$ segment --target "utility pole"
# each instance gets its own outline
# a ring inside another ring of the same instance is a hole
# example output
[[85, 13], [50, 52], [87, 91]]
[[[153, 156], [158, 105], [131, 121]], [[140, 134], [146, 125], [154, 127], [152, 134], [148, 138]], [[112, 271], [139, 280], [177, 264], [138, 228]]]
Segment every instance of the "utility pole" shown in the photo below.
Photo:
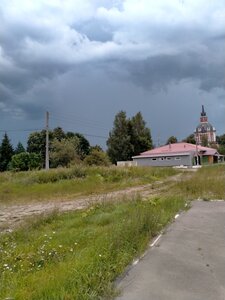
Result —
[[49, 170], [49, 113], [47, 110], [46, 115], [46, 148], [45, 163], [45, 170]]
[[197, 137], [196, 139], [196, 164], [198, 167], [199, 163], [198, 150]]

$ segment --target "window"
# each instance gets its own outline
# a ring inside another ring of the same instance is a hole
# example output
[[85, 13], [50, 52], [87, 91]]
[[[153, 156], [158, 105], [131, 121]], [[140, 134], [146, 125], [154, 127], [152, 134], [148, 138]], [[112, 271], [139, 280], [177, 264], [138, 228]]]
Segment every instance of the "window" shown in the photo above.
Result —
[[167, 157], [166, 160], [171, 160], [171, 157]]
[[152, 158], [153, 162], [154, 161], [158, 160], [156, 158]]
[[181, 160], [181, 158], [179, 157], [175, 157], [175, 160]]

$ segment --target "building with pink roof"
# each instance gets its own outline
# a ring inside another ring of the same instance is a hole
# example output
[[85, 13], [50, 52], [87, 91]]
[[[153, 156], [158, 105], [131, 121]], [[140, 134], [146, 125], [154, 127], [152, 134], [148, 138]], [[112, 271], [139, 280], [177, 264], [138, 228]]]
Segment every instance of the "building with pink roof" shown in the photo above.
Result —
[[198, 145], [191, 144], [189, 143], [182, 142], [178, 143], [170, 144], [160, 147], [144, 152], [137, 156], [132, 157], [132, 158], [136, 165], [145, 166], [179, 166], [181, 165], [190, 167], [194, 165], [201, 164], [209, 164], [216, 163], [223, 160], [223, 156], [219, 154], [217, 150], [213, 148], [205, 147]]

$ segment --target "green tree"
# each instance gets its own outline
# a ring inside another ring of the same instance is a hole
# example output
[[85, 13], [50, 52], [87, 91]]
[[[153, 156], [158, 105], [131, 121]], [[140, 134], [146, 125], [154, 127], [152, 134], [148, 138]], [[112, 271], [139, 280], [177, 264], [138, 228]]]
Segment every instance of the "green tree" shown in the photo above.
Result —
[[53, 140], [51, 144], [50, 159], [50, 163], [52, 167], [56, 167], [60, 166], [67, 167], [71, 162], [75, 160], [79, 160], [79, 156], [77, 152], [77, 148], [79, 144], [79, 139], [76, 137], [68, 139], [63, 139], [60, 141], [56, 139]]
[[[85, 157], [90, 151], [90, 146], [89, 142], [82, 134], [78, 133], [69, 132], [65, 133], [61, 127], [56, 127], [53, 131], [49, 131], [49, 148], [51, 149], [55, 149], [56, 141], [63, 142], [62, 144], [65, 143], [65, 140], [71, 141], [72, 140], [76, 140], [76, 145], [74, 145], [74, 151], [76, 152], [76, 156], [79, 156], [82, 161]], [[43, 130], [40, 132], [34, 132], [30, 134], [28, 139], [27, 146], [27, 151], [30, 153], [35, 153], [41, 156], [41, 160], [42, 166], [43, 167], [45, 163], [46, 143], [46, 132], [47, 131]], [[53, 161], [52, 162], [51, 166], [53, 167], [55, 165]], [[54, 150], [53, 152], [54, 152], [53, 156], [57, 154]], [[61, 151], [56, 150], [59, 152]]]
[[88, 140], [81, 134], [79, 133], [75, 133], [75, 138], [76, 136], [79, 140], [79, 145], [78, 143], [77, 151], [81, 159], [83, 160], [87, 154], [88, 155], [90, 152], [90, 144]]
[[12, 158], [10, 168], [11, 169], [15, 171], [26, 171], [28, 170], [29, 154], [28, 152], [22, 152], [17, 154], [16, 154], [12, 156]]
[[87, 155], [84, 160], [85, 164], [89, 165], [104, 166], [108, 166], [110, 164], [109, 159], [106, 153], [102, 151], [96, 150], [98, 149], [94, 149], [90, 152], [91, 153]]
[[131, 140], [129, 121], [126, 117], [126, 112], [122, 111], [120, 111], [115, 117], [114, 122], [114, 126], [112, 130], [109, 134], [109, 137], [107, 141], [108, 150], [107, 152], [109, 157], [112, 162], [112, 163], [116, 163], [118, 161], [123, 161], [130, 160], [132, 156], [134, 150], [134, 146], [132, 145]]
[[182, 141], [184, 142], [194, 144], [196, 144], [195, 135], [193, 134], [191, 134]]
[[219, 145], [218, 150], [219, 154], [224, 155], [225, 155], [225, 145], [221, 145], [223, 144]]
[[225, 147], [225, 134], [218, 136], [216, 138], [218, 144], [220, 145], [224, 145]]
[[208, 139], [207, 135], [203, 135], [201, 139], [201, 144], [202, 146], [207, 147], [209, 143], [208, 144]]
[[29, 170], [40, 169], [42, 165], [41, 156], [38, 154], [34, 153], [30, 153], [29, 155], [28, 168]]
[[14, 153], [17, 154], [21, 153], [26, 152], [26, 151], [22, 143], [20, 142], [19, 141], [15, 149]]
[[133, 151], [132, 155], [137, 155], [141, 153], [142, 152], [152, 149], [152, 141], [150, 129], [146, 127], [146, 123], [143, 118], [141, 112], [138, 112], [129, 122], [129, 129], [131, 137], [131, 143], [133, 146]]
[[1, 144], [0, 147], [0, 171], [6, 171], [9, 163], [10, 162], [14, 152], [11, 144], [7, 134], [5, 133]]
[[[45, 161], [46, 145], [46, 132], [47, 131], [43, 130], [40, 132], [34, 132], [29, 135], [27, 145], [27, 152], [31, 153], [35, 153], [39, 155], [40, 155], [41, 159], [42, 166], [44, 166]], [[52, 133], [50, 131], [49, 137], [51, 141], [52, 138]]]
[[53, 129], [52, 134], [52, 139], [57, 139], [58, 141], [62, 141], [61, 140], [66, 138], [66, 134], [65, 133], [61, 127], [57, 127]]
[[66, 134], [66, 138], [70, 138], [68, 139], [75, 137], [79, 139], [79, 143], [77, 147], [77, 151], [82, 161], [90, 152], [91, 147], [89, 142], [83, 135], [79, 133], [67, 132]]
[[91, 152], [91, 151], [95, 150], [103, 152], [103, 150], [100, 145], [96, 145], [94, 146], [90, 146], [90, 154]]
[[15, 171], [25, 171], [29, 170], [38, 169], [41, 167], [41, 156], [35, 153], [21, 152], [21, 153], [13, 155], [12, 158], [10, 168]]
[[176, 137], [174, 136], [170, 136], [172, 137], [169, 137], [166, 143], [167, 144], [171, 144], [179, 142], [178, 141]]

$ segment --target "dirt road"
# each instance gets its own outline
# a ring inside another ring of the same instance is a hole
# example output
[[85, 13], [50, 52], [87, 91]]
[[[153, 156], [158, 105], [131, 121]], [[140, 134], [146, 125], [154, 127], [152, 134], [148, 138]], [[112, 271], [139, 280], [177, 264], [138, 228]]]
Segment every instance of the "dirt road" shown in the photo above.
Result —
[[84, 197], [72, 200], [54, 200], [47, 202], [42, 202], [29, 204], [13, 205], [8, 206], [0, 204], [0, 232], [10, 231], [22, 223], [24, 219], [33, 215], [47, 214], [55, 210], [62, 212], [67, 211], [83, 209], [95, 203], [106, 201], [110, 201], [116, 199], [124, 197], [132, 197], [139, 194], [143, 197], [153, 196], [166, 189], [182, 178], [181, 172], [180, 174], [170, 177], [162, 181], [158, 181], [151, 184], [143, 185], [135, 187], [125, 188], [127, 189], [107, 193]]

